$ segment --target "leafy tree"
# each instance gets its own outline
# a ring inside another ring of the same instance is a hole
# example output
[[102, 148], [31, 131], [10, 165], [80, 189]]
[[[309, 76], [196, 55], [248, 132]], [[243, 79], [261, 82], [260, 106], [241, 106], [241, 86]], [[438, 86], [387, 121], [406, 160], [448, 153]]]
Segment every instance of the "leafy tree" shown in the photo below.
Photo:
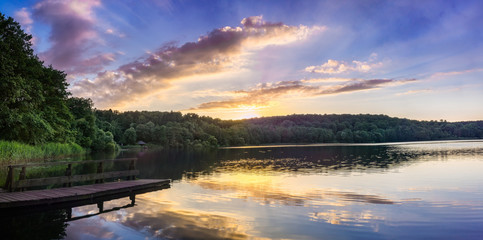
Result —
[[49, 141], [63, 142], [72, 140], [72, 135], [70, 131], [70, 124], [72, 117], [65, 103], [68, 96], [65, 74], [50, 67], [44, 67], [43, 64], [33, 52], [31, 42], [32, 36], [25, 33], [17, 22], [10, 17], [6, 17], [0, 13], [0, 86], [0, 92], [0, 135], [2, 139], [19, 141], [32, 144], [37, 144]]
[[96, 124], [96, 119], [92, 108], [93, 104], [91, 99], [81, 98], [76, 97], [72, 97], [67, 99], [66, 103], [75, 120], [72, 127], [73, 134], [75, 138], [75, 142], [82, 146], [86, 148], [90, 148], [95, 140], [98, 128]]
[[133, 127], [129, 127], [131, 128], [126, 129], [123, 135], [124, 143], [127, 144], [131, 145], [136, 143], [137, 135], [136, 136], [136, 131]]

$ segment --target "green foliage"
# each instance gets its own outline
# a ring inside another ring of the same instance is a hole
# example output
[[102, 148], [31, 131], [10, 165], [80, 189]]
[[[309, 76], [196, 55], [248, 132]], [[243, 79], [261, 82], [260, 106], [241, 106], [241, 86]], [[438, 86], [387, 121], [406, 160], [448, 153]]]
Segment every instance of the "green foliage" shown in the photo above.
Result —
[[198, 148], [208, 148], [220, 146], [254, 145], [261, 144], [296, 143], [331, 143], [335, 142], [352, 143], [362, 143], [431, 140], [469, 138], [483, 138], [483, 122], [470, 122], [454, 123], [430, 121], [417, 121], [405, 119], [393, 118], [382, 115], [294, 115], [274, 117], [268, 117], [234, 121], [216, 119], [190, 114], [183, 115], [173, 112], [126, 112], [122, 113], [110, 110], [106, 111], [97, 110], [95, 114], [99, 122], [115, 122], [121, 130], [118, 137], [114, 133], [114, 139], [119, 138], [126, 144], [134, 144], [139, 140], [175, 148], [189, 147]]
[[75, 138], [75, 142], [86, 148], [91, 148], [94, 140], [95, 140], [98, 128], [96, 124], [96, 119], [92, 109], [92, 101], [89, 99], [72, 97], [72, 98], [67, 99], [67, 105], [69, 109], [73, 114], [74, 118], [76, 119], [73, 124], [72, 127], [73, 134]]
[[14, 139], [30, 144], [39, 144], [51, 139], [54, 134], [54, 130], [50, 124], [46, 120], [42, 118], [40, 114], [32, 113], [23, 113], [19, 117], [16, 125], [9, 130]]
[[76, 120], [73, 125], [75, 140], [75, 142], [81, 145], [82, 147], [89, 148], [92, 146], [93, 139], [95, 138], [96, 128], [92, 120], [93, 119], [90, 119], [86, 120], [85, 118], [81, 118]]
[[131, 128], [126, 129], [123, 136], [123, 140], [125, 144], [132, 145], [136, 143], [137, 133], [136, 135], [136, 131], [133, 127], [129, 127]]
[[108, 131], [106, 132], [105, 132], [101, 129], [97, 128], [96, 131], [93, 142], [92, 143], [91, 149], [97, 151], [111, 151], [111, 152], [116, 150], [116, 144], [114, 141], [112, 133]]
[[93, 109], [92, 111], [93, 105], [92, 100], [90, 99], [76, 97], [72, 97], [67, 99], [67, 105], [70, 111], [74, 117], [76, 119], [85, 118], [89, 116], [93, 115]]

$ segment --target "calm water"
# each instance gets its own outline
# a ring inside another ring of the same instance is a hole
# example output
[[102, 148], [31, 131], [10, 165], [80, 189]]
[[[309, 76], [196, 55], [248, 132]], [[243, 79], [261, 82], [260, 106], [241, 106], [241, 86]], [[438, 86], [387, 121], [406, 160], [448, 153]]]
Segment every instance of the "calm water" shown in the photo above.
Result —
[[[138, 167], [141, 172], [140, 178], [172, 178], [172, 188], [135, 196], [137, 205], [65, 223], [65, 211], [61, 210], [3, 220], [3, 233], [8, 232], [7, 236], [45, 239], [59, 237], [70, 239], [338, 239], [483, 239], [483, 142], [451, 142], [447, 143], [417, 143], [400, 145], [291, 147], [234, 149], [224, 149], [208, 152], [185, 152], [170, 151], [124, 152], [119, 157], [139, 156]], [[98, 213], [96, 204], [72, 209], [73, 218]], [[104, 209], [120, 207], [130, 203], [129, 198], [106, 202]]]

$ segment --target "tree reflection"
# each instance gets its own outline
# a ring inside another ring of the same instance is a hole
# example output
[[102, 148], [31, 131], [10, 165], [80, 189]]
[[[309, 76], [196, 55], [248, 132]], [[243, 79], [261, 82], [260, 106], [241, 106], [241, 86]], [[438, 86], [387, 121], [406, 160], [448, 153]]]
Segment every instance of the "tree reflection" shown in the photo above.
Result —
[[31, 214], [8, 216], [4, 216], [0, 217], [0, 222], [2, 239], [62, 239], [66, 236], [66, 228], [68, 224], [64, 222], [68, 214], [66, 210], [54, 210]]
[[[262, 169], [269, 168], [273, 171], [302, 171], [335, 173], [339, 171], [364, 171], [372, 169], [384, 170], [418, 160], [423, 156], [427, 156], [428, 152], [401, 151], [392, 146], [327, 146], [325, 147], [288, 147], [233, 149], [222, 149], [214, 151], [184, 151], [168, 150], [146, 152], [137, 163], [141, 173], [141, 178], [169, 178], [175, 180], [186, 178], [190, 179], [205, 174], [210, 174], [219, 170]], [[130, 157], [136, 153], [125, 153], [125, 157]]]

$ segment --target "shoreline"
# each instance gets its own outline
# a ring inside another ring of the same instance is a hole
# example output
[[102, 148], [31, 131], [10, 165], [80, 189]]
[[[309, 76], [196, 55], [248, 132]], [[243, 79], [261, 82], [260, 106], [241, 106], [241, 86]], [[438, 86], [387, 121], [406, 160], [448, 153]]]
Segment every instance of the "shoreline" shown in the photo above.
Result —
[[445, 140], [423, 141], [418, 141], [398, 142], [394, 142], [372, 143], [325, 143], [303, 144], [285, 144], [263, 145], [240, 146], [226, 147], [220, 147], [217, 149], [241, 149], [264, 148], [271, 148], [294, 147], [328, 147], [351, 146], [384, 146], [399, 145], [422, 144], [429, 144], [448, 143], [471, 142], [483, 142], [483, 139], [466, 139], [464, 140]]

